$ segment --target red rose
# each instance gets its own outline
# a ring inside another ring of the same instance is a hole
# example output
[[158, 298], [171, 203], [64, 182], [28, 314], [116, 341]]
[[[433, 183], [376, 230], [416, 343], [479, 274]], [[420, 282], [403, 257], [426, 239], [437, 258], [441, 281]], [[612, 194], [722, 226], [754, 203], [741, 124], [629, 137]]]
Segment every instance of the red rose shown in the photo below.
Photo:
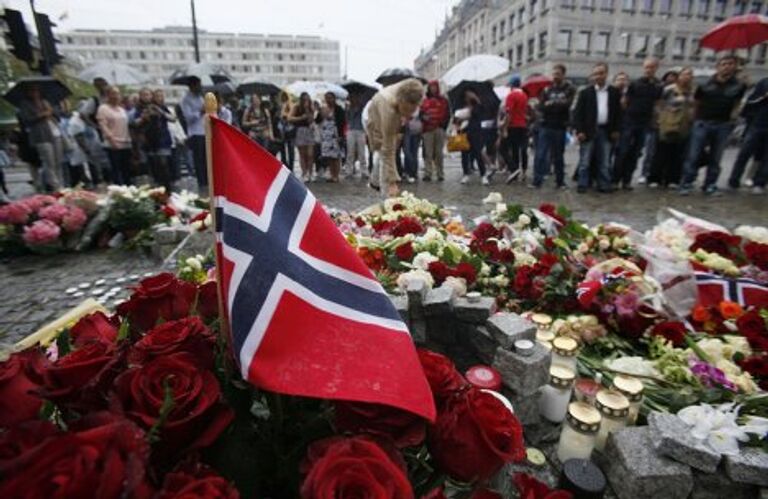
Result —
[[502, 235], [502, 231], [491, 224], [487, 222], [483, 222], [476, 227], [472, 234], [473, 238], [473, 241], [484, 241], [491, 238], [496, 239], [500, 238]]
[[392, 236], [397, 237], [401, 237], [410, 234], [420, 234], [425, 231], [420, 222], [414, 217], [401, 217], [391, 231]]
[[743, 314], [736, 320], [736, 324], [740, 333], [746, 337], [753, 336], [759, 336], [768, 334], [768, 327], [765, 320], [761, 316], [758, 311], [753, 309]]
[[185, 352], [193, 356], [197, 365], [204, 369], [212, 370], [214, 366], [214, 353], [216, 338], [209, 328], [203, 323], [199, 317], [194, 316], [165, 323], [151, 330], [131, 347], [128, 353], [129, 364], [144, 364], [152, 359], [181, 352]]
[[652, 312], [648, 311], [647, 313], [638, 313], [630, 315], [616, 315], [616, 326], [621, 335], [628, 338], [638, 338], [649, 328], [653, 321], [649, 317]]
[[465, 482], [487, 479], [499, 471], [505, 463], [522, 460], [525, 455], [521, 424], [512, 412], [508, 410], [502, 402], [490, 393], [471, 388], [465, 391], [456, 393], [447, 399], [428, 435], [428, 446], [431, 454], [440, 468], [453, 478]]
[[43, 401], [35, 392], [39, 385], [29, 378], [25, 370], [29, 364], [35, 364], [42, 361], [42, 356], [37, 350], [29, 350], [11, 355], [9, 359], [0, 364], [0, 428], [7, 427], [28, 420], [36, 418], [41, 408]]
[[29, 420], [11, 427], [1, 432], [0, 433], [0, 468], [2, 468], [10, 461], [14, 459], [38, 445], [49, 437], [60, 433], [59, 428], [49, 421], [39, 420]]
[[119, 315], [127, 318], [134, 329], [145, 331], [154, 327], [160, 319], [167, 321], [182, 318], [188, 316], [196, 298], [197, 289], [194, 284], [178, 279], [171, 273], [163, 273], [142, 280], [129, 300], [117, 306], [117, 311]]
[[434, 398], [438, 404], [443, 401], [450, 395], [468, 386], [468, 382], [464, 378], [456, 369], [454, 363], [447, 357], [441, 354], [428, 350], [419, 348], [417, 350], [418, 356]]
[[6, 479], [0, 483], [0, 497], [67, 498], [96, 497], [106, 499], [133, 498], [137, 499], [152, 497], [152, 490], [146, 481], [145, 472], [150, 450], [144, 432], [127, 420], [119, 419], [108, 413], [87, 416], [76, 425], [77, 431], [50, 436], [38, 445], [24, 449], [21, 454], [0, 464], [0, 475]]
[[744, 249], [747, 259], [761, 270], [768, 271], [768, 244], [763, 244], [755, 242], [749, 242], [744, 247]]
[[199, 286], [198, 285], [197, 313], [206, 321], [210, 321], [218, 318], [219, 314], [218, 288], [216, 281], [209, 281]]
[[114, 344], [101, 342], [90, 342], [72, 351], [54, 362], [45, 364], [35, 370], [34, 376], [41, 386], [40, 393], [43, 398], [49, 399], [58, 405], [80, 412], [86, 412], [106, 408], [108, 400], [107, 394], [122, 364], [123, 354]]
[[689, 249], [692, 253], [701, 248], [710, 253], [715, 253], [727, 258], [733, 258], [733, 250], [741, 246], [741, 237], [735, 236], [719, 231], [712, 231], [698, 234]]
[[355, 224], [360, 228], [364, 227], [366, 224], [366, 223], [363, 218], [358, 216], [354, 220]]
[[371, 225], [375, 233], [385, 233], [390, 231], [395, 225], [395, 221], [381, 221], [375, 222]]
[[199, 449], [211, 445], [234, 419], [234, 412], [222, 402], [220, 387], [214, 374], [199, 367], [195, 358], [186, 352], [154, 358], [142, 366], [127, 370], [115, 380], [116, 397], [120, 407], [125, 414], [144, 428], [152, 428], [157, 422], [166, 398], [166, 387], [171, 390], [172, 405], [159, 431], [163, 453], [169, 455], [185, 450]]
[[426, 425], [425, 420], [407, 411], [379, 404], [356, 402], [336, 402], [335, 407], [335, 418], [336, 426], [341, 432], [364, 433], [379, 437], [390, 438], [397, 448], [403, 448], [418, 445], [424, 441], [426, 433]]
[[539, 211], [547, 215], [552, 218], [558, 222], [562, 225], [564, 225], [566, 221], [564, 217], [563, 217], [558, 213], [558, 209], [553, 204], [549, 203], [544, 203], [539, 206]]
[[190, 499], [194, 498], [215, 499], [238, 499], [240, 495], [236, 488], [224, 478], [219, 475], [209, 467], [200, 463], [185, 463], [174, 471], [167, 474], [164, 479], [162, 488], [155, 499]]
[[75, 346], [81, 346], [89, 342], [96, 341], [102, 341], [108, 343], [115, 343], [118, 335], [118, 325], [103, 313], [99, 311], [82, 317], [70, 330], [70, 338]]
[[434, 261], [429, 263], [428, 270], [434, 279], [437, 286], [443, 283], [447, 277], [451, 276], [451, 270], [445, 263], [438, 261]]
[[387, 451], [377, 443], [364, 437], [342, 438], [337, 436], [311, 443], [301, 470], [306, 476], [301, 486], [301, 497], [305, 499], [340, 499], [364, 497], [375, 499], [412, 499], [414, 495], [407, 477], [404, 463], [397, 453]]
[[392, 211], [401, 211], [405, 209], [404, 205], [403, 205], [400, 203], [395, 203], [392, 207]]
[[476, 280], [477, 276], [477, 272], [472, 264], [465, 262], [463, 262], [458, 264], [456, 268], [452, 271], [452, 275], [456, 277], [464, 278], [468, 286], [473, 284]]
[[544, 483], [538, 480], [534, 477], [526, 473], [515, 473], [513, 477], [513, 481], [518, 491], [520, 499], [573, 499], [571, 492], [559, 489], [555, 490], [551, 489]]
[[529, 265], [519, 266], [515, 274], [513, 285], [514, 290], [517, 295], [522, 298], [529, 298], [531, 295], [531, 288], [533, 281], [533, 268]]
[[538, 263], [545, 268], [549, 269], [559, 262], [557, 256], [551, 253], [546, 253], [541, 256]]
[[177, 213], [176, 209], [171, 206], [167, 204], [164, 204], [161, 209], [163, 214], [168, 218], [169, 218], [173, 217], [177, 215]]
[[414, 251], [413, 247], [412, 242], [409, 241], [405, 243], [398, 246], [395, 250], [395, 255], [399, 260], [409, 262], [413, 259], [414, 255]]
[[671, 342], [675, 347], [679, 347], [685, 345], [686, 327], [681, 321], [667, 321], [656, 324], [651, 331], [651, 336], [660, 336]]

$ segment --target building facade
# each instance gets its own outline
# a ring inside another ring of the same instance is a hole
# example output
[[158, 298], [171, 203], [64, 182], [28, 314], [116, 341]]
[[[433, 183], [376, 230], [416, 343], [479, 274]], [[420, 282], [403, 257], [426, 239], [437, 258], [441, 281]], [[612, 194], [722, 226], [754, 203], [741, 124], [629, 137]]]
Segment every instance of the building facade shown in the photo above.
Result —
[[[341, 78], [339, 42], [318, 37], [263, 34], [221, 33], [198, 30], [200, 60], [223, 68], [238, 80], [256, 78], [282, 86], [297, 80], [318, 80], [337, 81]], [[123, 30], [80, 30], [58, 33], [61, 53], [73, 64], [84, 67], [99, 61], [112, 60], [129, 65], [150, 76], [153, 84], [165, 86], [173, 72], [194, 62], [194, 51], [192, 30], [188, 27], [167, 27], [145, 31]]]
[[[520, 73], [523, 77], [537, 73], [549, 73], [556, 62], [566, 64], [570, 77], [578, 81], [586, 79], [594, 63], [605, 60], [609, 65], [612, 74], [623, 69], [632, 77], [640, 76], [643, 58], [654, 56], [660, 59], [662, 70], [682, 66], [692, 66], [698, 75], [712, 73], [716, 54], [699, 48], [699, 39], [702, 34], [730, 16], [748, 13], [765, 14], [768, 7], [766, 0], [517, 0], [502, 2], [464, 0], [457, 8], [431, 48], [416, 59], [416, 69], [428, 77], [438, 77], [458, 61], [450, 58], [446, 40], [459, 35], [464, 24], [459, 17], [472, 4], [482, 4], [486, 15], [484, 28], [487, 45], [484, 51], [465, 54], [490, 53], [505, 57], [510, 61], [510, 72]], [[753, 81], [768, 76], [768, 44], [764, 43], [749, 50], [736, 51], [746, 62], [746, 70]]]

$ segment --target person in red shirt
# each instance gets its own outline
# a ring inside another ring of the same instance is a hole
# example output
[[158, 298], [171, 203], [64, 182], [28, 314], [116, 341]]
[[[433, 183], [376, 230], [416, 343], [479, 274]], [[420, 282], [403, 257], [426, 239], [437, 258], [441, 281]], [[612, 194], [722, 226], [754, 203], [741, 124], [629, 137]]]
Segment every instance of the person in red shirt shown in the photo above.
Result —
[[438, 181], [444, 181], [443, 158], [443, 150], [445, 142], [446, 130], [450, 120], [449, 104], [447, 99], [441, 95], [438, 80], [429, 81], [426, 97], [422, 103], [420, 113], [423, 127], [422, 131], [425, 166], [424, 181], [431, 181], [433, 173]]
[[528, 159], [527, 155], [528, 143], [527, 118], [528, 110], [528, 96], [521, 88], [521, 80], [518, 75], [514, 75], [509, 79], [510, 92], [506, 97], [504, 105], [506, 117], [505, 126], [501, 128], [502, 137], [501, 152], [509, 172], [506, 182], [509, 183], [516, 179], [522, 172], [524, 176], [527, 169]]

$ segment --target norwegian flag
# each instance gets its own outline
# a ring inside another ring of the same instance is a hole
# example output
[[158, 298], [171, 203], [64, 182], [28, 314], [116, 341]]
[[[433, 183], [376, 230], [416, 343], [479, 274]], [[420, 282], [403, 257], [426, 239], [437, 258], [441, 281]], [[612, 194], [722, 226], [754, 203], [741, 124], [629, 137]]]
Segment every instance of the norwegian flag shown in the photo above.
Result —
[[216, 213], [216, 252], [223, 306], [234, 351], [244, 377], [259, 387], [276, 392], [294, 395], [385, 404], [406, 410], [431, 420], [435, 418], [434, 402], [409, 332], [384, 290], [311, 193], [276, 159], [246, 136], [217, 118], [211, 117], [212, 194]]
[[738, 303], [744, 307], [754, 306], [768, 308], [768, 287], [752, 279], [740, 278], [728, 278], [705, 272], [695, 272], [699, 299], [699, 303], [705, 306], [717, 306], [723, 301], [730, 301]]

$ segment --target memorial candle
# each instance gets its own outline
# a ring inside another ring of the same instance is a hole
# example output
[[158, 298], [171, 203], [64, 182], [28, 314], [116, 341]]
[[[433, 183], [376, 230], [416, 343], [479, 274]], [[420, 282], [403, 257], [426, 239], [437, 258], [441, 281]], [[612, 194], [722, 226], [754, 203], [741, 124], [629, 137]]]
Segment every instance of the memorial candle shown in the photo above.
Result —
[[630, 403], [627, 421], [627, 425], [635, 425], [642, 402], [644, 386], [641, 380], [627, 375], [616, 375], [613, 381], [613, 387], [624, 395], [628, 399]]
[[569, 368], [575, 372], [577, 367], [577, 358], [579, 347], [578, 342], [573, 338], [565, 336], [554, 338], [553, 343], [552, 360], [552, 365], [560, 365]]
[[595, 448], [601, 451], [603, 450], [609, 434], [626, 426], [629, 409], [629, 400], [617, 390], [609, 390], [603, 389], [598, 392], [596, 397], [595, 406], [601, 412], [602, 420], [595, 444]]
[[567, 412], [572, 392], [572, 387], [575, 375], [573, 370], [560, 366], [551, 366], [550, 371], [550, 381], [548, 385], [541, 387], [541, 397], [539, 401], [540, 415], [551, 422], [558, 423], [564, 420]]
[[566, 416], [566, 422], [562, 427], [557, 450], [558, 459], [563, 462], [573, 458], [589, 459], [594, 448], [597, 435], [601, 422], [601, 415], [595, 408], [585, 402], [572, 402], [568, 407], [568, 412]]

